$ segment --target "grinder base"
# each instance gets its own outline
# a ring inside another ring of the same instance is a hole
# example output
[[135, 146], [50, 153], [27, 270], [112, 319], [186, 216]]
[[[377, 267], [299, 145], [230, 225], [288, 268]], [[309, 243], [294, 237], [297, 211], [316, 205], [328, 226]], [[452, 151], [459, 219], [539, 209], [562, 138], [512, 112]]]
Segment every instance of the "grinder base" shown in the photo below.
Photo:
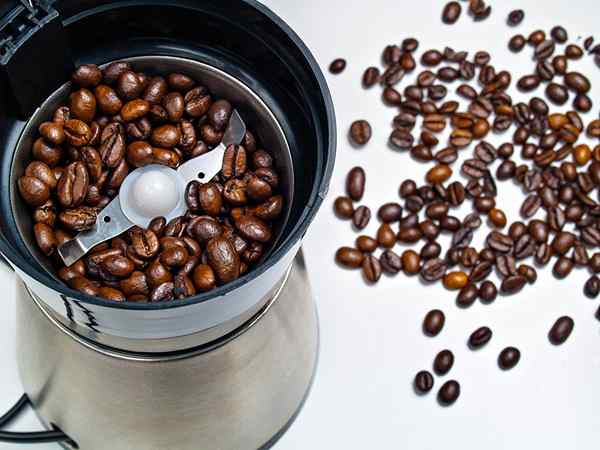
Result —
[[318, 353], [318, 326], [315, 306], [301, 251], [295, 260], [288, 279], [279, 296], [263, 314], [234, 339], [208, 351], [192, 350], [177, 354], [140, 355], [100, 347], [80, 337], [51, 318], [31, 296], [20, 280], [17, 292], [17, 342], [20, 374], [26, 391], [45, 427], [59, 427], [83, 450], [163, 450], [170, 447], [179, 450], [215, 449], [230, 450], [268, 448], [280, 437], [297, 415], [309, 391], [316, 366]]

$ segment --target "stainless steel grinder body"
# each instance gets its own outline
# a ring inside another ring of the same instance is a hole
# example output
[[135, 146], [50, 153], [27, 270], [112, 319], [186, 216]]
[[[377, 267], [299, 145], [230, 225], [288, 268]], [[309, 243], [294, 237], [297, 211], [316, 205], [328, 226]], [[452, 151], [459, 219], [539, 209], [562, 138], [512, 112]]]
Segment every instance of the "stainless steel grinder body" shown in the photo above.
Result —
[[[0, 249], [24, 283], [19, 287], [18, 326], [19, 364], [24, 384], [41, 418], [48, 427], [59, 427], [83, 449], [251, 449], [270, 445], [294, 418], [307, 392], [316, 363], [318, 336], [313, 300], [301, 258], [297, 256], [303, 235], [326, 194], [335, 154], [335, 120], [328, 89], [316, 62], [298, 37], [269, 10], [252, 0], [230, 0], [219, 2], [180, 0], [68, 0], [45, 3], [54, 5], [74, 64], [90, 62], [99, 64], [131, 57], [138, 64], [187, 72], [203, 81], [218, 94], [225, 88], [251, 129], [258, 128], [259, 139], [279, 150], [274, 161], [290, 183], [284, 191], [287, 203], [286, 221], [276, 232], [277, 240], [260, 267], [231, 284], [182, 301], [163, 304], [116, 304], [75, 292], [50, 275], [34, 249], [26, 213], [14, 191], [14, 182], [28, 155], [21, 152], [44, 114], [17, 118], [0, 110], [1, 181], [7, 195], [0, 197]], [[59, 101], [66, 91], [58, 86], [49, 103]], [[27, 101], [18, 101], [21, 111], [27, 111]], [[0, 82], [0, 96], [7, 93]]]

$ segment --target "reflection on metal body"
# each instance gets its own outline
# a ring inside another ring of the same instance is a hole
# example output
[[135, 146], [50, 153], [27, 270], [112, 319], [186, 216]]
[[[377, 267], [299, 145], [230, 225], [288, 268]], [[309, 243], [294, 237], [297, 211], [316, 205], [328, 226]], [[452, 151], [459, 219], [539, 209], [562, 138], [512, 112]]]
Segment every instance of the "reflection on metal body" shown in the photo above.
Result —
[[175, 354], [142, 355], [104, 348], [75, 334], [52, 318], [40, 303], [36, 302], [19, 281], [17, 345], [19, 349], [19, 368], [25, 388], [45, 426], [56, 425], [74, 440], [82, 450], [163, 450], [169, 448], [180, 450], [216, 449], [223, 450], [257, 449], [268, 443], [293, 420], [308, 392], [316, 365], [318, 350], [318, 327], [316, 313], [303, 260], [299, 255], [279, 296], [231, 335], [200, 348]]

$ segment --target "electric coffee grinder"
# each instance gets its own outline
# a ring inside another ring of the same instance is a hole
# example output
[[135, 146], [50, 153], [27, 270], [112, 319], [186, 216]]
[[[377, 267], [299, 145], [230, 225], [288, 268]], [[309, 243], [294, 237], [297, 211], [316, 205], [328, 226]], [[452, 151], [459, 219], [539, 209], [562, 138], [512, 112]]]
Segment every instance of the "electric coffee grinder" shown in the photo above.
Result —
[[[327, 192], [335, 154], [335, 117], [327, 86], [315, 60], [297, 35], [267, 8], [252, 0], [35, 0], [21, 3], [15, 0], [0, 5], [0, 146], [2, 195], [0, 199], [0, 252], [17, 274], [17, 337], [19, 370], [27, 395], [6, 415], [0, 418], [0, 430], [25, 404], [31, 404], [48, 431], [36, 433], [0, 433], [0, 441], [28, 443], [54, 440], [69, 449], [79, 448], [83, 450], [254, 449], [270, 447], [294, 420], [307, 396], [316, 366], [319, 340], [316, 310], [301, 252], [301, 240]], [[16, 189], [16, 180], [27, 162], [36, 129], [68, 95], [70, 74], [75, 66], [86, 63], [103, 64], [126, 59], [140, 71], [183, 72], [205, 84], [214, 94], [224, 93], [264, 145], [273, 149], [277, 168], [285, 177], [286, 221], [276, 230], [277, 240], [260, 265], [232, 283], [187, 299], [161, 303], [117, 303], [80, 294], [57, 279], [36, 247], [29, 214]]]

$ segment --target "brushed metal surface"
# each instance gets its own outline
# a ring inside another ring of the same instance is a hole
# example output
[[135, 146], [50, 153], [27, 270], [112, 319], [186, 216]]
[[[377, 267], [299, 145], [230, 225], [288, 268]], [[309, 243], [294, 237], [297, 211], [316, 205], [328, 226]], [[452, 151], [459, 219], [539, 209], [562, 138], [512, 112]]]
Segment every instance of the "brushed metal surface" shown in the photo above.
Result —
[[296, 259], [284, 288], [270, 308], [238, 330], [238, 334], [218, 345], [178, 354], [164, 355], [141, 355], [103, 348], [78, 336], [46, 315], [21, 284], [18, 289], [17, 316], [17, 345], [19, 349], [19, 369], [23, 383], [45, 425], [54, 424], [63, 430], [84, 450], [236, 450], [260, 448], [280, 432], [296, 414], [309, 388], [316, 364], [318, 349], [318, 326], [315, 308], [301, 253]]

